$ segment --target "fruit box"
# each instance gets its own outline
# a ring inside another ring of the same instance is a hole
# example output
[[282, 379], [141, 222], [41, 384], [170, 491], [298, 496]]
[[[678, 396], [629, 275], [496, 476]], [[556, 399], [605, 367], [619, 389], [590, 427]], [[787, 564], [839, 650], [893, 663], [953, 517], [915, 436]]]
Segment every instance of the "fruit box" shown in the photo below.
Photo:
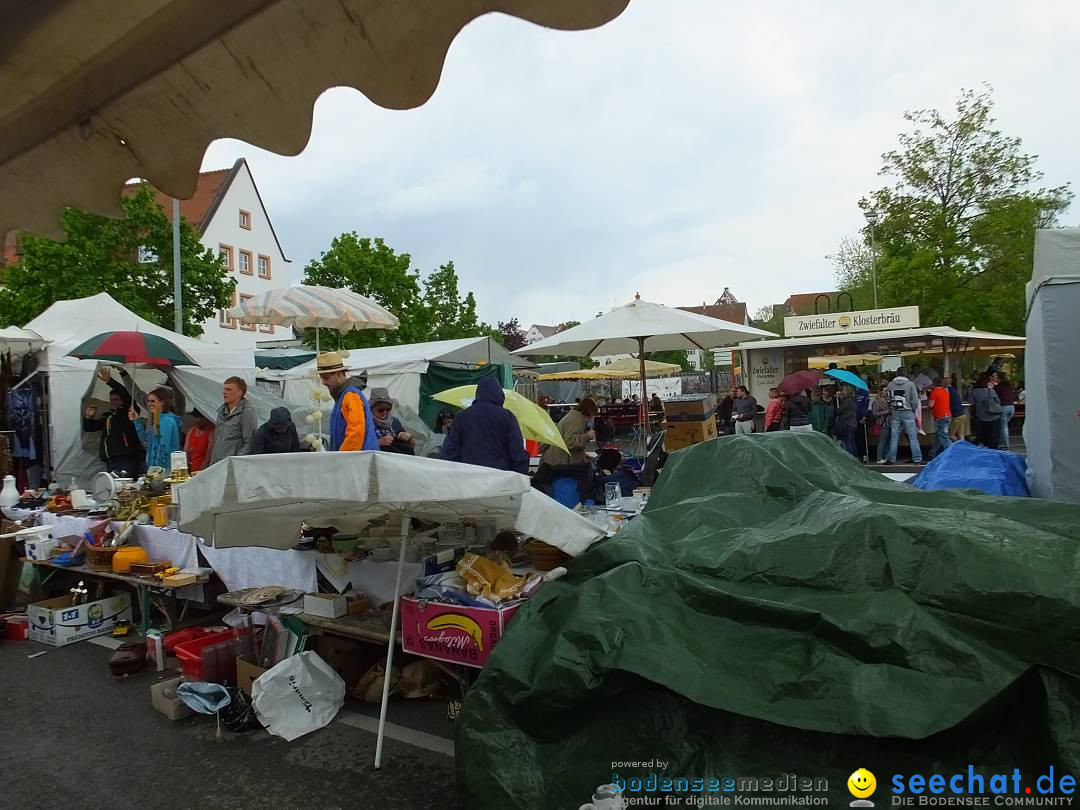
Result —
[[118, 621], [133, 619], [128, 593], [119, 593], [104, 599], [72, 606], [70, 596], [63, 596], [28, 605], [26, 615], [30, 622], [29, 635], [31, 640], [58, 647], [111, 632]]
[[479, 668], [483, 666], [495, 645], [503, 635], [506, 626], [516, 613], [521, 603], [499, 608], [468, 607], [420, 600], [404, 596], [401, 601], [401, 617], [402, 647], [405, 652], [425, 657]]

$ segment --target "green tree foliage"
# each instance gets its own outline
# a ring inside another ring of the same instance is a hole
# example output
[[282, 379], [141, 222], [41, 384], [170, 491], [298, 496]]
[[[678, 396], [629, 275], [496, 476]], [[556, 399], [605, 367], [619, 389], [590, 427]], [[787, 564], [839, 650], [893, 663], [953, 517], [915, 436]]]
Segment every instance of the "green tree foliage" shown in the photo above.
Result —
[[[407, 253], [397, 253], [380, 238], [359, 237], [354, 231], [334, 238], [329, 248], [305, 267], [304, 283], [335, 288], [346, 288], [373, 299], [399, 318], [401, 327], [395, 331], [363, 330], [346, 333], [340, 340], [341, 348], [357, 348], [489, 335], [491, 328], [477, 319], [475, 296], [470, 291], [461, 299], [455, 268], [451, 260], [424, 278], [411, 267], [411, 256]], [[314, 330], [309, 330], [306, 342], [314, 344]]]
[[679, 350], [670, 350], [666, 351], [659, 351], [650, 353], [646, 353], [647, 359], [659, 362], [678, 364], [683, 372], [688, 372], [692, 371], [687, 351]]
[[[878, 210], [880, 222], [875, 229], [880, 306], [919, 305], [922, 323], [1024, 334], [1024, 285], [1032, 274], [1034, 230], [1054, 225], [1073, 197], [1069, 186], [1041, 187], [1043, 173], [1036, 168], [1036, 156], [1022, 152], [1020, 139], [1007, 136], [993, 127], [991, 90], [987, 88], [981, 92], [963, 91], [950, 118], [933, 109], [910, 112], [904, 116], [914, 129], [899, 136], [899, 148], [884, 154], [881, 174], [895, 178], [895, 183], [860, 201], [861, 208]], [[839, 269], [838, 280], [854, 296], [856, 308], [867, 308], [872, 300], [870, 264], [854, 253]], [[868, 228], [862, 234], [868, 246], [870, 235]]]
[[[172, 226], [149, 186], [143, 184], [122, 199], [122, 217], [115, 219], [68, 208], [61, 213], [61, 222], [67, 241], [59, 242], [26, 233], [20, 235], [22, 250], [21, 262], [5, 269], [4, 289], [0, 291], [0, 319], [3, 323], [21, 325], [39, 315], [55, 301], [86, 297], [103, 291], [140, 316], [168, 329], [174, 325], [173, 300]], [[185, 220], [181, 220], [181, 260], [184, 333], [194, 337], [202, 333], [202, 323], [231, 303], [235, 280], [228, 278], [219, 258], [201, 244], [196, 230]]]

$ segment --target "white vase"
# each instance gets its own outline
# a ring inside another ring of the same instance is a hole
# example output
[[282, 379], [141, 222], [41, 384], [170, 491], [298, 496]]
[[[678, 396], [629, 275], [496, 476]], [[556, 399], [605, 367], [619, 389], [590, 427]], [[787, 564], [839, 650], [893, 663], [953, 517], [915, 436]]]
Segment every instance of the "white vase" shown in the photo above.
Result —
[[0, 491], [0, 507], [13, 507], [18, 503], [20, 496], [16, 484], [14, 476], [8, 475], [3, 478], [3, 487]]

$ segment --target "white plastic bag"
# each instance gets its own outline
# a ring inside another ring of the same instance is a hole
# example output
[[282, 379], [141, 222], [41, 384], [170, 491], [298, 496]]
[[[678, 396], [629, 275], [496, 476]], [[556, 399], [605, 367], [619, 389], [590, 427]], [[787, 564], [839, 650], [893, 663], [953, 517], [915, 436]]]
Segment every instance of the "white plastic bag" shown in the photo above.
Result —
[[270, 733], [290, 741], [328, 725], [343, 705], [346, 684], [337, 673], [316, 653], [308, 651], [287, 658], [261, 675], [252, 684], [253, 706], [259, 720]]

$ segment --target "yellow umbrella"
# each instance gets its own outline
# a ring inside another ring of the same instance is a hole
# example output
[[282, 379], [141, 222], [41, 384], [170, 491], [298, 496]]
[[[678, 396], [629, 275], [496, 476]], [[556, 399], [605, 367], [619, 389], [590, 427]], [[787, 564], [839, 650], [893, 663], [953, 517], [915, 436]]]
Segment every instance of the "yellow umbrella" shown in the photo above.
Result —
[[[503, 389], [505, 398], [504, 407], [516, 417], [524, 436], [569, 452], [559, 431], [546, 411], [535, 403], [513, 390]], [[465, 385], [446, 390], [433, 395], [432, 399], [460, 408], [468, 407], [475, 400], [477, 385]]]

